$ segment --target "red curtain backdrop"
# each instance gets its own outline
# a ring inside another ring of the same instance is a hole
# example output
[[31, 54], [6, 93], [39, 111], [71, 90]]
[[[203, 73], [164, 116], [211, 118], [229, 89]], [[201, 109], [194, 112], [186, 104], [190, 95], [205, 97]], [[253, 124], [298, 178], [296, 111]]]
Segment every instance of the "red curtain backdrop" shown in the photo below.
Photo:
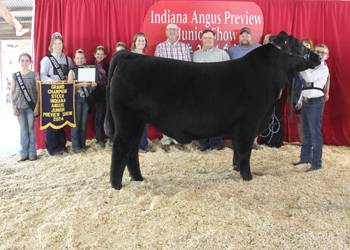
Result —
[[[323, 43], [329, 47], [330, 55], [327, 61], [331, 77], [330, 99], [326, 102], [322, 127], [324, 144], [343, 145], [350, 146], [350, 97], [350, 86], [347, 82], [350, 78], [350, 71], [346, 68], [350, 57], [350, 47], [341, 42], [350, 40], [350, 27], [348, 23], [350, 12], [350, 2], [334, 1], [253, 0], [248, 2], [254, 2], [259, 5], [263, 13], [265, 25], [263, 34], [277, 34], [283, 30], [299, 39], [309, 37], [314, 44]], [[87, 53], [87, 63], [93, 62], [93, 50], [100, 45], [105, 46], [108, 52], [106, 60], [109, 63], [117, 42], [122, 41], [130, 47], [133, 36], [141, 30], [143, 21], [148, 9], [158, 0], [35, 0], [35, 71], [39, 72], [41, 59], [49, 53], [48, 48], [52, 34], [57, 31], [62, 34], [66, 49], [65, 54], [72, 58], [77, 49], [82, 49]], [[295, 116], [294, 121], [291, 125], [288, 118], [283, 122], [284, 130], [284, 141], [291, 142], [298, 141], [298, 137]], [[39, 129], [39, 118], [36, 122], [37, 148], [45, 148], [45, 132]], [[89, 115], [87, 129], [87, 139], [95, 138], [94, 117]], [[150, 127], [147, 134], [149, 138], [161, 137], [161, 133]], [[289, 113], [291, 107], [285, 103], [282, 116]], [[67, 125], [67, 138], [70, 139], [69, 133], [70, 129]], [[148, 41], [157, 44], [163, 41]]]

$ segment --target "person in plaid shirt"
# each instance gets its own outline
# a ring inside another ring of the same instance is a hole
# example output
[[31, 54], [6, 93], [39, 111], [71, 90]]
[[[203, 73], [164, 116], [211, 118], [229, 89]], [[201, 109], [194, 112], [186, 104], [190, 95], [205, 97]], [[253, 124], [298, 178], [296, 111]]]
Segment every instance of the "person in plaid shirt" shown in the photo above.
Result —
[[[190, 52], [188, 47], [185, 43], [179, 42], [178, 37], [179, 33], [179, 29], [177, 24], [173, 23], [169, 23], [166, 28], [166, 32], [167, 40], [157, 45], [155, 52], [155, 56], [159, 57], [175, 59], [178, 60], [191, 61], [191, 57]], [[162, 147], [166, 152], [170, 149], [170, 145], [172, 141], [174, 142], [176, 147], [180, 150], [184, 150], [183, 144], [180, 144], [175, 140], [163, 134], [163, 138], [161, 139]]]
[[167, 25], [166, 32], [167, 40], [164, 42], [157, 45], [155, 53], [155, 56], [174, 59], [187, 61], [191, 61], [191, 57], [190, 52], [188, 47], [185, 43], [179, 42], [178, 37], [179, 33], [179, 29], [176, 23], [170, 23]]

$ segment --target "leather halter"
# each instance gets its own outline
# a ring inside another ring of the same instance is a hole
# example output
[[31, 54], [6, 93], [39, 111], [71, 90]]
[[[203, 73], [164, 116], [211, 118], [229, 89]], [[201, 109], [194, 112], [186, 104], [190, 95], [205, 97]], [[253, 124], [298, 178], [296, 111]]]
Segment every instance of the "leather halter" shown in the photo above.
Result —
[[307, 53], [304, 55], [299, 55], [292, 52], [288, 53], [285, 51], [277, 44], [273, 41], [269, 43], [273, 45], [276, 47], [276, 48], [284, 52], [289, 55], [297, 57], [301, 57], [302, 58], [306, 61], [307, 65], [308, 68], [309, 63], [311, 50], [309, 49], [308, 48], [308, 53]]

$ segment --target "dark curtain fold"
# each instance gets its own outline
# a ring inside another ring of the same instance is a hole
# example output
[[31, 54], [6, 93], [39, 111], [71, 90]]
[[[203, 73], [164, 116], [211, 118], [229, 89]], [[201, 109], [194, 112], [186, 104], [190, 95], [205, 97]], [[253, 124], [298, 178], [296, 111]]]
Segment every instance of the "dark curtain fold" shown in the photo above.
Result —
[[[347, 63], [350, 57], [350, 47], [341, 41], [349, 41], [350, 27], [348, 23], [348, 17], [350, 13], [350, 2], [327, 1], [255, 0], [253, 2], [259, 5], [263, 12], [265, 25], [263, 34], [271, 33], [276, 35], [282, 30], [293, 34], [297, 38], [309, 37], [315, 43], [324, 43], [330, 48], [330, 56], [327, 61], [330, 70], [331, 78], [330, 100], [326, 102], [322, 129], [325, 144], [342, 145], [350, 145], [350, 97], [350, 85], [346, 83], [350, 77], [350, 72], [347, 68]], [[100, 45], [105, 46], [108, 52], [106, 60], [109, 63], [117, 42], [122, 41], [130, 47], [134, 35], [141, 30], [144, 17], [151, 6], [158, 1], [152, 0], [35, 0], [35, 72], [40, 70], [40, 60], [49, 53], [48, 48], [52, 34], [57, 31], [62, 34], [67, 50], [63, 52], [72, 58], [75, 51], [80, 48], [86, 52], [87, 64], [93, 60], [93, 50]], [[296, 120], [291, 125], [287, 119], [283, 122], [284, 128], [284, 141], [291, 142], [298, 140]], [[45, 138], [44, 131], [39, 130], [39, 118], [36, 125], [37, 148], [45, 148]], [[87, 139], [95, 138], [93, 116], [89, 115], [87, 129]], [[148, 138], [160, 137], [161, 133], [149, 127]], [[290, 111], [289, 105], [284, 104], [282, 111], [282, 116]], [[150, 41], [150, 43], [158, 43], [163, 41]]]

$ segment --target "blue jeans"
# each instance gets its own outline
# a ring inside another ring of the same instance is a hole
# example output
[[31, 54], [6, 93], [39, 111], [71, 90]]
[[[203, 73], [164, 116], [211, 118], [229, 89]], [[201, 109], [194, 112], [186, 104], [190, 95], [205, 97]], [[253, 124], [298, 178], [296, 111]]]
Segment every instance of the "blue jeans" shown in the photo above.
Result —
[[222, 147], [221, 143], [222, 141], [222, 137], [214, 137], [207, 139], [203, 139], [199, 140], [199, 144], [201, 147], [215, 149], [221, 149]]
[[96, 136], [96, 140], [97, 142], [102, 141], [104, 141], [103, 132], [103, 103], [95, 103], [96, 112], [95, 115], [95, 124]]
[[36, 157], [37, 155], [36, 148], [36, 140], [34, 126], [35, 117], [31, 108], [26, 108], [20, 109], [21, 108], [17, 109], [19, 112], [19, 116], [18, 114], [17, 118], [20, 128], [20, 143], [21, 147], [20, 152], [20, 158], [25, 158]]
[[76, 100], [75, 105], [75, 110], [76, 128], [72, 127], [71, 130], [72, 148], [75, 149], [80, 149], [85, 147], [86, 133], [86, 127], [88, 114], [88, 110], [89, 108], [87, 100]]
[[148, 144], [147, 137], [148, 124], [146, 124], [146, 125], [143, 132], [142, 138], [140, 143], [140, 147], [139, 149], [145, 150], [149, 148]]
[[303, 141], [300, 158], [301, 161], [307, 163], [311, 163], [311, 167], [319, 170], [322, 166], [322, 153], [323, 141], [322, 137], [323, 135], [321, 131], [323, 114], [324, 106], [324, 100], [321, 100], [307, 103], [303, 102], [302, 109], [301, 108], [302, 123]]

